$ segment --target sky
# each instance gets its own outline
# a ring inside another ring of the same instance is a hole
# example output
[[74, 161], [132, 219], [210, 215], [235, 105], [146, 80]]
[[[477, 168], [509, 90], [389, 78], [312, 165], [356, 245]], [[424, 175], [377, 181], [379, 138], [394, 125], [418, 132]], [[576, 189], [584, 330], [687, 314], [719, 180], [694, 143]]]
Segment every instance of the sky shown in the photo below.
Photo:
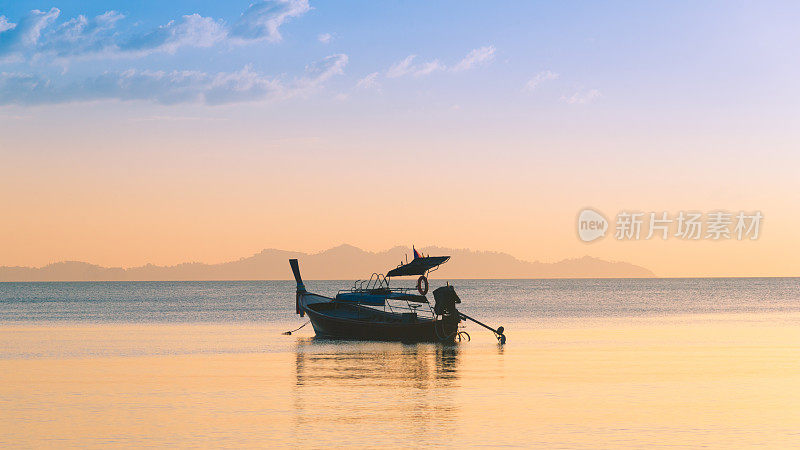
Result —
[[[552, 262], [586, 255], [642, 265], [660, 276], [797, 276], [800, 221], [798, 167], [800, 160], [800, 64], [795, 52], [800, 39], [800, 5], [794, 2], [431, 2], [197, 1], [50, 1], [0, 1], [0, 265], [41, 266], [64, 259], [112, 266], [228, 261], [271, 248], [316, 252], [347, 242], [373, 252], [397, 245], [430, 245], [506, 252], [522, 259]], [[613, 220], [620, 211], [709, 213], [718, 210], [764, 214], [758, 240], [614, 239]], [[607, 237], [587, 244], [577, 237], [576, 216], [590, 206], [613, 222]]]

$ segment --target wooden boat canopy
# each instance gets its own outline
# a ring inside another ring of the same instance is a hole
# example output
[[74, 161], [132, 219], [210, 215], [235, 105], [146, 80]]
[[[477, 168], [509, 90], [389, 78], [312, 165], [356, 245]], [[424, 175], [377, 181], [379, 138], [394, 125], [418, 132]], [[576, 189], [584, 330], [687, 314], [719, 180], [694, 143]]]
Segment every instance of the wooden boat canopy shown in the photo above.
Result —
[[389, 271], [386, 275], [386, 277], [402, 276], [412, 276], [425, 275], [430, 270], [446, 262], [450, 259], [450, 256], [428, 256], [426, 257], [419, 257], [406, 264], [402, 264], [396, 268]]

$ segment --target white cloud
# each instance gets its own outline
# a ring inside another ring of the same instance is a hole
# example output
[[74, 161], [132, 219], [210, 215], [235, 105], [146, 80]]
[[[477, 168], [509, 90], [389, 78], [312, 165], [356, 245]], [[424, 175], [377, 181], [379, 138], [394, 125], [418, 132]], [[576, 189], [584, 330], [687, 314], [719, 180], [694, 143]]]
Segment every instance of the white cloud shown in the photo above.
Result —
[[444, 70], [446, 67], [436, 60], [415, 65], [414, 62], [416, 55], [410, 55], [403, 60], [392, 65], [388, 70], [386, 74], [387, 78], [396, 78], [408, 75], [411, 75], [417, 77], [427, 75], [436, 71]]
[[0, 105], [17, 104], [21, 105], [54, 104], [103, 100], [146, 101], [164, 104], [195, 103], [214, 105], [282, 99], [309, 94], [335, 75], [342, 73], [347, 61], [347, 55], [340, 54], [330, 56], [319, 62], [308, 67], [305, 75], [287, 84], [255, 72], [248, 66], [237, 72], [208, 73], [197, 71], [154, 71], [130, 70], [122, 72], [108, 72], [70, 84], [58, 85], [39, 75], [16, 73], [0, 73]]
[[4, 16], [1, 27], [5, 29], [0, 33], [0, 57], [14, 54], [36, 45], [39, 41], [43, 29], [55, 21], [61, 12], [58, 8], [52, 8], [46, 12], [38, 10], [33, 10], [16, 24], [10, 24]]
[[[185, 15], [156, 28], [142, 31], [123, 27], [125, 16], [112, 10], [92, 18], [82, 15], [66, 20], [58, 21], [61, 11], [55, 7], [46, 12], [33, 10], [13, 24], [4, 16], [0, 16], [0, 60], [45, 61], [49, 58], [62, 64], [76, 58], [120, 56], [142, 56], [154, 53], [173, 53], [181, 49], [209, 47], [224, 43], [239, 44], [262, 40], [274, 42], [281, 40], [280, 27], [290, 19], [301, 16], [311, 9], [307, 0], [255, 0], [231, 26], [221, 20], [194, 14]], [[127, 101], [134, 100], [166, 104], [181, 103], [199, 103], [211, 105], [286, 98], [311, 94], [334, 76], [342, 74], [348, 61], [347, 55], [336, 54], [308, 66], [303, 75], [287, 81], [257, 73], [249, 66], [235, 72], [167, 71], [130, 70], [122, 72], [108, 72], [70, 82], [61, 77], [51, 79], [45, 74], [0, 72], [0, 105], [17, 104], [25, 105], [107, 100]]]
[[12, 23], [11, 24], [5, 16], [0, 16], [0, 33], [12, 29], [17, 26], [15, 25], [17, 24]]
[[266, 0], [253, 3], [249, 7], [232, 26], [229, 34], [233, 39], [248, 40], [259, 40], [280, 41], [282, 37], [279, 32], [279, 27], [290, 18], [297, 17], [309, 11], [310, 7], [307, 0]]
[[483, 65], [487, 64], [493, 60], [496, 49], [491, 45], [472, 50], [461, 60], [454, 66], [449, 68], [437, 59], [416, 64], [415, 62], [417, 55], [411, 54], [401, 61], [395, 63], [386, 71], [386, 78], [397, 78], [409, 75], [416, 77], [421, 77], [436, 72], [449, 70], [455, 72], [465, 71]]
[[0, 73], [0, 105], [21, 104], [25, 105], [40, 104], [51, 104], [103, 100], [144, 100], [164, 104], [170, 104], [202, 101], [204, 93], [214, 87], [216, 78], [225, 74], [212, 75], [195, 71], [174, 71], [170, 72], [129, 70], [122, 72], [110, 72], [69, 84], [59, 86], [39, 75], [12, 73]]
[[373, 72], [358, 80], [356, 87], [358, 89], [370, 89], [379, 88], [380, 86], [379, 81], [378, 83], [377, 79], [379, 75], [379, 72]]
[[330, 43], [332, 39], [332, 35], [329, 33], [326, 33], [318, 35], [318, 41], [324, 44], [326, 44]]
[[311, 93], [332, 77], [344, 73], [344, 68], [348, 62], [348, 56], [344, 54], [336, 54], [327, 57], [320, 61], [314, 63], [307, 66], [303, 77], [296, 80], [293, 88], [287, 91], [287, 96], [304, 95]]
[[90, 19], [82, 15], [63, 23], [46, 33], [41, 44], [41, 51], [54, 54], [60, 56], [96, 53], [112, 50], [114, 27], [119, 20], [123, 19], [125, 15], [112, 11], [103, 14]]
[[441, 71], [447, 68], [437, 60], [434, 60], [429, 62], [424, 63], [417, 67], [413, 73], [414, 76], [424, 76], [437, 71]]
[[559, 78], [559, 74], [548, 70], [538, 73], [528, 80], [525, 85], [524, 90], [528, 91], [532, 91], [536, 89], [543, 83], [547, 81], [555, 80]]
[[280, 27], [291, 18], [298, 17], [311, 10], [307, 0], [260, 0], [251, 4], [230, 27], [221, 20], [190, 13], [151, 30], [139, 33], [120, 28], [124, 16], [112, 10], [91, 19], [82, 15], [59, 24], [55, 23], [61, 12], [56, 7], [46, 12], [34, 10], [20, 19], [19, 23], [12, 23], [4, 16], [0, 16], [0, 59], [22, 59], [52, 56], [60, 58], [95, 56], [141, 56], [158, 52], [173, 53], [182, 48], [208, 47], [224, 42], [239, 44], [262, 40], [276, 42], [281, 40]]
[[494, 58], [494, 54], [496, 50], [495, 47], [490, 45], [479, 48], [473, 50], [463, 59], [452, 68], [453, 71], [463, 71], [488, 63]]
[[569, 96], [562, 96], [560, 101], [570, 104], [583, 104], [590, 103], [603, 95], [596, 89], [592, 89], [587, 91], [579, 91]]
[[248, 102], [260, 101], [283, 94], [284, 87], [276, 80], [270, 79], [253, 71], [249, 65], [240, 71], [231, 73], [222, 73], [215, 75], [208, 86], [202, 91], [202, 98], [206, 104], [213, 105]]
[[387, 73], [387, 77], [391, 78], [395, 78], [403, 76], [411, 72], [410, 68], [414, 59], [415, 59], [416, 55], [410, 55], [404, 59], [404, 60], [394, 64], [388, 69]]
[[209, 17], [203, 17], [197, 14], [187, 15], [176, 21], [174, 20], [148, 33], [137, 36], [119, 45], [120, 52], [145, 53], [162, 52], [173, 53], [182, 47], [209, 47], [225, 39], [226, 32], [221, 21], [216, 21]]

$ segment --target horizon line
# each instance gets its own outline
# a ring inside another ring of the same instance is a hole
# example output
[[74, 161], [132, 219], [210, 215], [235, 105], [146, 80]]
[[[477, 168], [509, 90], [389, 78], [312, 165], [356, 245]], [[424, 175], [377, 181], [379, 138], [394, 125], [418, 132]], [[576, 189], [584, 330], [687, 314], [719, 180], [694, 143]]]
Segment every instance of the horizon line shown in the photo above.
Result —
[[[796, 276], [699, 276], [661, 277], [657, 276], [651, 277], [561, 277], [539, 278], [448, 278], [448, 280], [467, 280], [471, 281], [480, 280], [494, 281], [499, 280], [528, 280], [532, 281], [541, 280], [642, 280], [671, 280], [694, 279], [777, 279], [781, 278], [794, 279], [800, 279], [800, 275]], [[0, 281], [0, 284], [21, 283], [137, 283], [141, 282], [168, 283], [178, 282], [183, 283], [235, 282], [266, 282], [279, 281], [294, 282], [293, 278], [287, 278], [283, 279], [220, 279], [198, 280], [183, 279], [165, 280], [139, 279], [141, 280], [105, 280], [97, 281], [73, 280], [16, 281]], [[352, 281], [352, 279], [342, 279], [304, 278], [304, 281]]]

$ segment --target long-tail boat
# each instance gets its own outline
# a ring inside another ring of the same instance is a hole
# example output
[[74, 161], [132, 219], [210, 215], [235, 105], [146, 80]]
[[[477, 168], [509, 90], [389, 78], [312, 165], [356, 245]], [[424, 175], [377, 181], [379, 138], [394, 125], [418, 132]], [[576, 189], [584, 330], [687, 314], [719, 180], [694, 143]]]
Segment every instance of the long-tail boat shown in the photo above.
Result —
[[[458, 311], [456, 304], [462, 303], [453, 286], [448, 284], [433, 290], [434, 305], [430, 304], [427, 295], [429, 287], [428, 274], [449, 260], [450, 256], [422, 256], [415, 251], [413, 260], [399, 265], [385, 274], [373, 273], [369, 280], [357, 280], [351, 288], [341, 290], [332, 298], [307, 291], [301, 277], [298, 260], [294, 259], [289, 260], [296, 283], [296, 312], [302, 317], [307, 314], [317, 337], [328, 338], [414, 342], [452, 342], [469, 336], [458, 327], [463, 320], [470, 320], [492, 331], [500, 343], [505, 343], [504, 327], [492, 328]], [[390, 287], [391, 278], [405, 276], [418, 276], [416, 288]]]

